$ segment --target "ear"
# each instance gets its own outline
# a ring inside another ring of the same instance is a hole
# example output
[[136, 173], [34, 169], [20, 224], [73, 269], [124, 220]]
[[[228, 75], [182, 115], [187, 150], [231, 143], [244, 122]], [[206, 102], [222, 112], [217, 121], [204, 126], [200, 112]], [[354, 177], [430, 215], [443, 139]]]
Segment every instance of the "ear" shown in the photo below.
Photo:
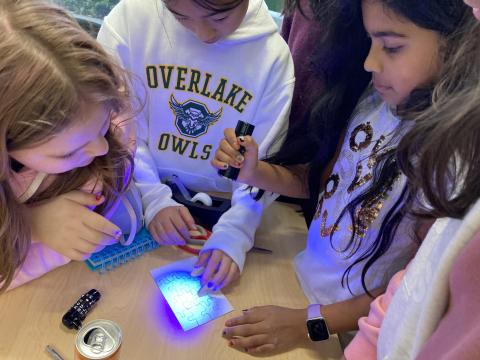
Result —
[[200, 192], [193, 196], [191, 200], [193, 202], [198, 202], [206, 206], [212, 206], [212, 201], [211, 197], [207, 194], [202, 192]]

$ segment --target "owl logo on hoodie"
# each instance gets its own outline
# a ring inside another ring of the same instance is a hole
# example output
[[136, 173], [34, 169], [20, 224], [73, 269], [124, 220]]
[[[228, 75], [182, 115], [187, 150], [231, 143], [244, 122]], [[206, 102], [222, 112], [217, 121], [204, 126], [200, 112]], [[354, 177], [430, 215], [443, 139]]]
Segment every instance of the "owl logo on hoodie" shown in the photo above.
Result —
[[214, 113], [211, 113], [205, 104], [192, 100], [188, 100], [183, 103], [179, 103], [172, 94], [170, 98], [169, 105], [175, 116], [175, 125], [179, 132], [181, 134], [188, 137], [196, 138], [204, 134], [208, 131], [209, 126], [213, 124], [221, 118], [223, 107]]

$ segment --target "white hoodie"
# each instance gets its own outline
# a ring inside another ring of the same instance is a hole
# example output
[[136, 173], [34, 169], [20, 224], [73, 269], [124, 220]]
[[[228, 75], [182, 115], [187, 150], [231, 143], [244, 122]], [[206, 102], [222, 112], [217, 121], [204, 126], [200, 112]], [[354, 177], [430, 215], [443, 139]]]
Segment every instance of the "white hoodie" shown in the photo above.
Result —
[[272, 151], [271, 145], [287, 127], [290, 104], [294, 85], [293, 63], [287, 45], [280, 36], [265, 4], [259, 0], [251, 0], [245, 17], [237, 30], [226, 38], [213, 44], [203, 43], [178, 22], [159, 0], [122, 0], [106, 18], [97, 38], [107, 50], [116, 55], [124, 66], [142, 80], [144, 87], [137, 84], [135, 93], [142, 98], [147, 91], [147, 103], [144, 111], [138, 118], [138, 147], [135, 162], [135, 181], [141, 192], [147, 226], [159, 211], [168, 206], [178, 205], [171, 197], [171, 190], [159, 181], [173, 174], [177, 174], [185, 185], [195, 191], [233, 192], [231, 209], [224, 214], [214, 228], [212, 236], [202, 250], [220, 249], [232, 257], [242, 271], [246, 252], [252, 247], [255, 231], [259, 224], [263, 209], [276, 196], [264, 196], [261, 201], [255, 203], [248, 191], [238, 189], [240, 185], [220, 177], [210, 163], [225, 128], [234, 128], [239, 119], [255, 125], [254, 137], [260, 145], [260, 157]]

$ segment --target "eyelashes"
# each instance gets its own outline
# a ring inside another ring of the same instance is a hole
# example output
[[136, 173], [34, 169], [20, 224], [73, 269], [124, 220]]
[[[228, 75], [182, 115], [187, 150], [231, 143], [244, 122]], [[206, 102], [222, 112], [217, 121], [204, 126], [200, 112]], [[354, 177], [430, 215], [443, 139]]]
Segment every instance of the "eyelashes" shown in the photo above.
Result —
[[383, 49], [386, 53], [391, 54], [395, 54], [399, 52], [403, 47], [403, 46], [390, 47], [384, 46]]

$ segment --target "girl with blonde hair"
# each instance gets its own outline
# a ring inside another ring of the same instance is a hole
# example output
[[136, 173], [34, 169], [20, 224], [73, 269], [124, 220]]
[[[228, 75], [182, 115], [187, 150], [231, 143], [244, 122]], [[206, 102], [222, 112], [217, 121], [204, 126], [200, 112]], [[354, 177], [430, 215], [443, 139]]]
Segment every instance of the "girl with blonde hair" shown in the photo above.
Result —
[[20, 285], [70, 261], [83, 260], [106, 245], [118, 241], [123, 231], [108, 219], [117, 208], [119, 196], [127, 190], [132, 170], [132, 154], [134, 143], [126, 144], [133, 136], [133, 129], [128, 119], [131, 109], [127, 77], [94, 40], [62, 9], [41, 1], [23, 0], [3, 0], [0, 4], [0, 251], [0, 292]]

